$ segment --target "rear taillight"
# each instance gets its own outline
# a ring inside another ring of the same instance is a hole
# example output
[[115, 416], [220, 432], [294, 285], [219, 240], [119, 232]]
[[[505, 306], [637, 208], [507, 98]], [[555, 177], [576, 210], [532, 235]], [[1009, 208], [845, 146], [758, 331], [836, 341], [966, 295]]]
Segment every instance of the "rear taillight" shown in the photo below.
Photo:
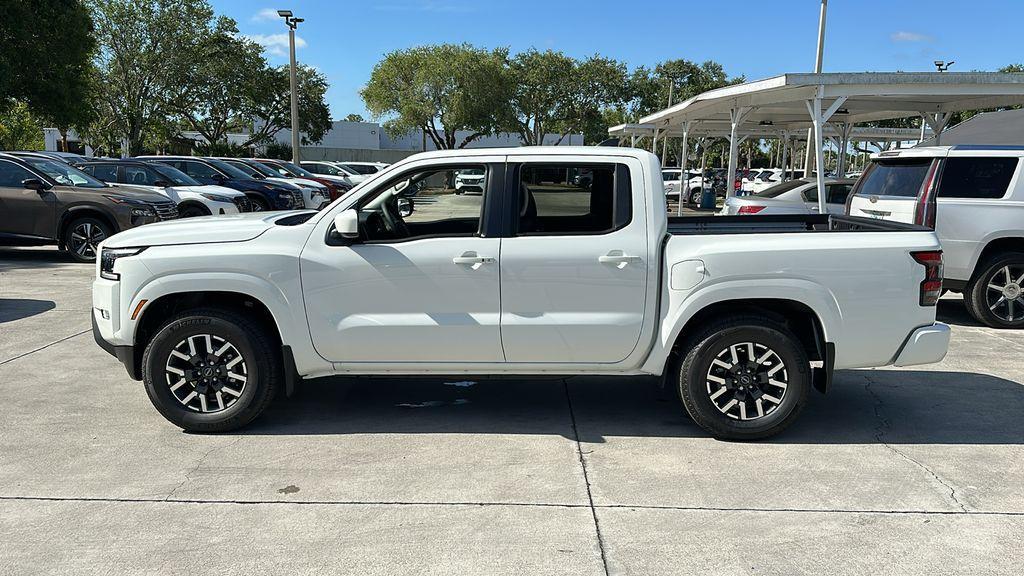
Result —
[[935, 221], [936, 203], [934, 198], [937, 181], [936, 175], [941, 161], [934, 161], [929, 169], [915, 208], [915, 219], [913, 223], [935, 229]]
[[758, 206], [744, 205], [739, 208], [738, 214], [756, 214], [760, 212], [765, 209], [765, 206]]
[[919, 302], [921, 306], [935, 306], [942, 292], [943, 272], [942, 251], [923, 251], [910, 253], [914, 260], [925, 267], [925, 278], [920, 285], [920, 291]]

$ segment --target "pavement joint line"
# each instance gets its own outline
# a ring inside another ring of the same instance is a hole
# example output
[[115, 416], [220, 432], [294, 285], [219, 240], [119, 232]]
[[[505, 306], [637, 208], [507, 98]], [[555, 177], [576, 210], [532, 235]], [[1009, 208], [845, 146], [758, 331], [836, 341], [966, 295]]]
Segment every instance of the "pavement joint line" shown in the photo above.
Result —
[[620, 504], [594, 504], [509, 502], [446, 501], [356, 501], [334, 500], [232, 500], [222, 499], [86, 497], [36, 496], [0, 496], [0, 502], [18, 502], [115, 503], [140, 504], [229, 505], [254, 506], [282, 505], [350, 507], [368, 506], [439, 507], [494, 507], [614, 510], [618, 509], [635, 510], [699, 512], [797, 513], [802, 514], [892, 515], [897, 516], [991, 516], [1024, 517], [1024, 511], [994, 511], [914, 510], [793, 508], [689, 506]]
[[5, 360], [0, 361], [0, 365], [3, 365], [40, 351], [55, 345], [90, 332], [92, 328], [89, 328], [47, 344], [33, 350], [26, 352]]
[[884, 405], [882, 399], [871, 387], [875, 383], [872, 377], [865, 373], [861, 373], [865, 380], [865, 389], [868, 393], [875, 400], [873, 408], [875, 416], [879, 423], [876, 429], [875, 439], [889, 450], [915, 465], [929, 474], [940, 484], [948, 490], [950, 499], [959, 507], [962, 513], [970, 512], [957, 496], [955, 487], [943, 479], [928, 466], [886, 442], [883, 438], [891, 428], [891, 422], [881, 414], [880, 408]]
[[567, 380], [563, 378], [562, 381], [566, 397], [568, 409], [571, 421], [576, 448], [584, 479], [589, 507], [591, 511], [598, 545], [605, 576], [609, 576], [609, 570], [604, 541], [592, 494], [586, 462], [580, 439], [569, 388]]

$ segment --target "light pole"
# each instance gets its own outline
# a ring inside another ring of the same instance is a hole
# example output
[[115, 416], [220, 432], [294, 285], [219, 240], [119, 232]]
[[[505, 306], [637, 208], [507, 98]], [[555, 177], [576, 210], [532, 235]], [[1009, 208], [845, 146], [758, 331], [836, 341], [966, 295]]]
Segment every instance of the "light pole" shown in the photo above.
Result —
[[296, 66], [295, 41], [295, 33], [298, 23], [303, 22], [304, 19], [294, 17], [291, 10], [278, 10], [278, 15], [284, 18], [289, 29], [290, 75], [291, 132], [292, 162], [297, 165], [300, 163], [299, 152], [299, 123]]
[[[823, 50], [825, 35], [827, 4], [827, 0], [821, 0], [815, 65], [814, 74], [822, 73]], [[807, 139], [808, 145], [805, 152], [805, 160], [804, 171], [805, 177], [810, 177], [814, 155], [821, 151], [812, 149], [811, 143], [813, 138], [813, 128], [809, 128], [807, 134]]]

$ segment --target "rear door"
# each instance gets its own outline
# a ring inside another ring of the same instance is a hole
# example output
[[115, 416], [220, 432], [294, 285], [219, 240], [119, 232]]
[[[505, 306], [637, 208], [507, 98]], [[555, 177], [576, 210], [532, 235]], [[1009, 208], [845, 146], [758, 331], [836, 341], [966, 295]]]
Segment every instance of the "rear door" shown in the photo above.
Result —
[[501, 241], [501, 337], [507, 363], [615, 364], [626, 360], [637, 345], [643, 325], [649, 276], [649, 259], [658, 257], [649, 253], [645, 205], [633, 206], [634, 198], [643, 198], [643, 171], [639, 160], [616, 157], [575, 157], [539, 162], [532, 156], [510, 156], [508, 192], [511, 233]]
[[933, 164], [939, 160], [931, 157], [911, 157], [909, 158], [884, 158], [873, 161], [867, 170], [857, 182], [850, 205], [849, 215], [867, 217], [914, 224], [918, 200], [924, 190], [928, 174]]

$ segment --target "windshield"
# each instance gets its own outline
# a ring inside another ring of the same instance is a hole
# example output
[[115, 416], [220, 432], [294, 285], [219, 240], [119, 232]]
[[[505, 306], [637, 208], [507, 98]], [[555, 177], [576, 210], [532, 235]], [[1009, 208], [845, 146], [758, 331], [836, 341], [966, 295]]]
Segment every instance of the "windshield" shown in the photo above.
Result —
[[757, 197], [766, 198], [776, 198], [784, 193], [806, 184], [808, 182], [801, 180], [790, 180], [792, 181], [783, 182], [770, 187], [755, 194]]
[[230, 164], [221, 160], [210, 158], [212, 159], [207, 159], [207, 162], [221, 171], [231, 178], [251, 179], [251, 176], [250, 176], [241, 170]]
[[225, 162], [243, 172], [248, 176], [254, 178], [261, 179], [266, 176], [254, 167], [240, 160], [225, 161]]
[[148, 165], [163, 178], [170, 181], [172, 184], [182, 186], [194, 186], [201, 185], [200, 183], [183, 172], [171, 166], [155, 162]]
[[278, 164], [284, 168], [291, 175], [296, 177], [311, 178], [315, 178], [316, 175], [301, 167], [289, 162], [279, 161]]
[[920, 159], [894, 161], [890, 160], [877, 161], [870, 165], [866, 173], [860, 178], [856, 193], [858, 195], [916, 198], [921, 189], [932, 162], [932, 158], [918, 158]]
[[22, 159], [27, 163], [45, 174], [59, 184], [84, 188], [108, 188], [107, 184], [67, 164], [60, 161], [40, 158], [36, 157], [23, 157]]
[[281, 176], [278, 172], [258, 161], [254, 160], [244, 161], [245, 165], [255, 171], [263, 177], [273, 177], [277, 178]]

